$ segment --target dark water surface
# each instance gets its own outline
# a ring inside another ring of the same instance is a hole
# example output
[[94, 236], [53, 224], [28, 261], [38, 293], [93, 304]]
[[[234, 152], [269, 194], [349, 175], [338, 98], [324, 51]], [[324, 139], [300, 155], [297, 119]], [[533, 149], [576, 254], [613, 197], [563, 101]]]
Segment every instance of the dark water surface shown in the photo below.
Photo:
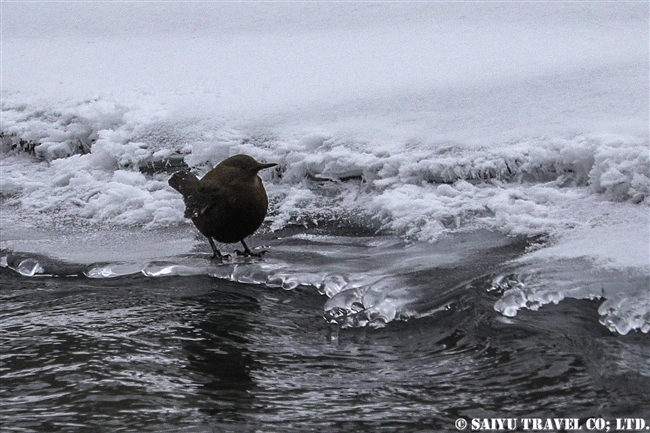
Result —
[[7, 268], [0, 268], [1, 409], [0, 418], [1, 431], [278, 431], [454, 431], [454, 421], [460, 417], [562, 417], [581, 418], [650, 417], [650, 335], [633, 332], [625, 336], [612, 333], [598, 322], [598, 302], [570, 299], [507, 319], [494, 311], [495, 295], [486, 290], [491, 282], [484, 277], [467, 286], [452, 306], [424, 318], [391, 322], [384, 327], [343, 329], [322, 319], [325, 297], [314, 290], [299, 287], [293, 290], [235, 283], [203, 275], [148, 278], [138, 274], [103, 280], [80, 277], [24, 277]]

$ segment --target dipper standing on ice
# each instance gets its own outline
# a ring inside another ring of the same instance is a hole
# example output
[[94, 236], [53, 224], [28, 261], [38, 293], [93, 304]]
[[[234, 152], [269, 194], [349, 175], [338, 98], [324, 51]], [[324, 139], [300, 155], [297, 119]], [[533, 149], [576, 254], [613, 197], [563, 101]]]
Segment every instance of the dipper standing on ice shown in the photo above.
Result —
[[260, 170], [276, 166], [276, 163], [260, 163], [250, 156], [244, 155], [235, 155], [221, 162], [201, 179], [188, 171], [174, 173], [167, 183], [182, 194], [186, 207], [184, 216], [191, 219], [199, 231], [208, 238], [213, 251], [212, 259], [223, 257], [213, 242], [230, 243], [241, 242], [244, 248], [243, 256], [261, 256], [251, 252], [243, 239], [254, 233], [261, 225], [266, 215], [268, 207], [268, 199], [260, 177], [257, 175]]

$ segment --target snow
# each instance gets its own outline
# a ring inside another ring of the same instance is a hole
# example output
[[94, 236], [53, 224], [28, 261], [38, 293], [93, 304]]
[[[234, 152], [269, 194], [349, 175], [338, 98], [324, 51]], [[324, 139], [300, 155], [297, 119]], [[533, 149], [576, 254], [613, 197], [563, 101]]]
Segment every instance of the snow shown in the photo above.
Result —
[[[532, 261], [587, 259], [600, 266], [649, 274], [648, 211], [650, 200], [648, 45], [648, 4], [643, 2], [373, 3], [58, 2], [2, 2], [2, 101], [0, 170], [3, 228], [26, 223], [41, 227], [82, 224], [100, 227], [157, 229], [185, 224], [182, 199], [167, 184], [167, 174], [144, 175], [137, 168], [147, 162], [182, 155], [186, 164], [201, 175], [227, 156], [242, 152], [279, 165], [279, 171], [262, 173], [271, 203], [268, 229], [276, 231], [293, 224], [353, 220], [415, 241], [436, 242], [449, 233], [487, 229], [510, 235], [546, 236], [551, 245], [527, 256]], [[505, 304], [511, 314], [524, 305]]]

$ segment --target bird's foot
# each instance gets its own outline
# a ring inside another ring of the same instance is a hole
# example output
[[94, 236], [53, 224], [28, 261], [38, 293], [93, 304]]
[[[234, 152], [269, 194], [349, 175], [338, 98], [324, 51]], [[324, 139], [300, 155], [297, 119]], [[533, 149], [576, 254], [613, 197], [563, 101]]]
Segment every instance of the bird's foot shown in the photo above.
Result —
[[217, 248], [212, 238], [208, 236], [208, 240], [212, 249], [213, 253], [211, 257], [211, 260], [219, 259], [221, 262], [231, 260], [231, 256], [227, 254], [221, 254], [219, 250]]
[[232, 260], [232, 256], [229, 254], [220, 254], [222, 253], [214, 254], [214, 252], [210, 259], [213, 260], [228, 261]]
[[250, 250], [241, 251], [239, 250], [235, 250], [236, 255], [238, 256], [249, 257], [254, 257], [259, 258], [263, 257], [264, 254], [267, 253], [267, 250], [262, 250], [258, 252], [253, 252]]

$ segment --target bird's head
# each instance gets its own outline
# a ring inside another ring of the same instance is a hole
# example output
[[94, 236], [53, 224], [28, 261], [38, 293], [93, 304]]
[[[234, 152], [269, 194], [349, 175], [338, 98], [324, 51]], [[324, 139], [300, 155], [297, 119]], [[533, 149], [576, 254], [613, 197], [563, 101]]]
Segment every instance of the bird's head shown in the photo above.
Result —
[[253, 158], [247, 155], [240, 154], [231, 157], [221, 162], [219, 165], [239, 169], [256, 175], [260, 170], [273, 167], [278, 165], [275, 163], [261, 163], [257, 161]]

